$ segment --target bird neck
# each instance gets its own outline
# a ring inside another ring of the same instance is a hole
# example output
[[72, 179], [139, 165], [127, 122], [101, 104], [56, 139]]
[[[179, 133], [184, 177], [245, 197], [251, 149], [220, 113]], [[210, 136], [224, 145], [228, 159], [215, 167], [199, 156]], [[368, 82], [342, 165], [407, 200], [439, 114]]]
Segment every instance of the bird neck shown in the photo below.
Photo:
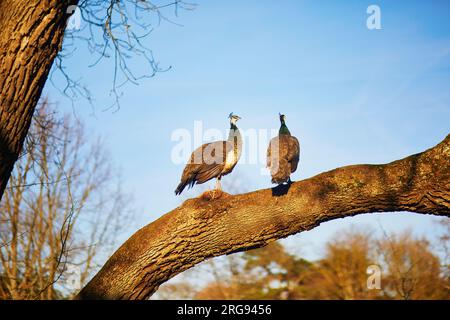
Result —
[[286, 125], [284, 119], [283, 121], [282, 119], [281, 124], [279, 131], [279, 135], [291, 135], [289, 130], [287, 126]]
[[232, 123], [231, 124], [228, 139], [229, 141], [233, 141], [235, 137], [240, 137], [240, 132], [236, 124]]
[[235, 123], [231, 122], [230, 125], [230, 130], [238, 130], [238, 128]]
[[234, 147], [234, 150], [235, 152], [241, 147], [242, 143], [242, 138], [239, 130], [236, 125], [232, 123], [230, 129], [229, 135], [228, 137], [228, 141], [232, 143]]

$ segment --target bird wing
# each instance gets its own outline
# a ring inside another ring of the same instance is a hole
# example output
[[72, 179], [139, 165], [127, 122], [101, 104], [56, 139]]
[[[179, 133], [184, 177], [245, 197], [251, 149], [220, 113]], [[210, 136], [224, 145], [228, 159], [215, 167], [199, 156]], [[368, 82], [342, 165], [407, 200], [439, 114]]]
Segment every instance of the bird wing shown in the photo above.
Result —
[[269, 168], [271, 167], [272, 163], [272, 142], [273, 138], [269, 143], [269, 145], [267, 151], [267, 156], [266, 167]]
[[290, 147], [288, 138], [290, 136], [283, 135], [279, 135], [273, 138], [272, 138], [269, 144], [267, 151], [267, 167], [271, 168], [272, 166], [277, 165], [279, 161], [284, 160], [289, 160], [289, 149]]
[[201, 170], [198, 172], [195, 178], [197, 184], [201, 184], [214, 178], [219, 176], [223, 169], [223, 165], [214, 164], [212, 165], [206, 165], [202, 166]]
[[295, 172], [297, 168], [299, 160], [300, 152], [300, 147], [299, 142], [297, 138], [293, 136], [289, 136], [288, 142], [287, 155], [287, 159], [291, 164], [291, 173]]
[[270, 170], [273, 182], [279, 183], [287, 181], [291, 173], [295, 172], [297, 168], [299, 160], [299, 142], [295, 137], [287, 135], [280, 135], [273, 138], [270, 142], [267, 151], [267, 166]]
[[210, 143], [206, 143], [195, 150], [191, 155], [190, 160], [184, 168], [181, 180], [192, 185], [196, 183], [200, 184], [220, 175], [224, 167], [228, 145], [226, 141], [218, 141]]

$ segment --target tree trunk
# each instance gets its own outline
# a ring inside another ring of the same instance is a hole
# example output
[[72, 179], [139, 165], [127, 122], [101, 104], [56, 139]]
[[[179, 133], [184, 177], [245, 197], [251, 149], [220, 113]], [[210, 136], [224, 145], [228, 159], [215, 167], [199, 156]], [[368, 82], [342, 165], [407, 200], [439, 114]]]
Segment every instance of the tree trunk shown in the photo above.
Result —
[[0, 201], [6, 186], [15, 162], [17, 160], [30, 125], [33, 114], [54, 59], [60, 50], [68, 16], [67, 7], [78, 2], [74, 0], [0, 0], [0, 7]]
[[263, 246], [272, 241], [313, 228], [325, 221], [364, 213], [404, 211], [445, 216], [450, 216], [450, 134], [444, 141], [425, 152], [383, 165], [355, 165], [338, 168], [292, 184], [288, 190], [281, 188], [267, 189], [234, 196], [223, 194], [221, 198], [214, 200], [203, 197], [187, 200], [182, 205], [141, 229], [122, 245], [97, 274], [75, 298], [82, 299], [145, 299], [155, 292], [159, 285], [181, 272], [208, 258]]

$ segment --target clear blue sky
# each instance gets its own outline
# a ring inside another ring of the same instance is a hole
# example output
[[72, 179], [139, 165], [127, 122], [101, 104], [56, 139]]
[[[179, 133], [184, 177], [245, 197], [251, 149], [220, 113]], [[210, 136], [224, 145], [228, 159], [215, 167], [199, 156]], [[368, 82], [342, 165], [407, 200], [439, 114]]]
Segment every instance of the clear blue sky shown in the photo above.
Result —
[[[269, 129], [278, 127], [277, 112], [286, 113], [291, 132], [299, 138], [302, 147], [300, 165], [292, 179], [298, 180], [344, 165], [360, 163], [384, 163], [424, 150], [440, 142], [450, 131], [450, 1], [197, 1], [198, 7], [192, 11], [180, 11], [178, 18], [173, 18], [180, 26], [164, 22], [145, 40], [162, 67], [172, 66], [171, 70], [140, 82], [139, 86], [125, 86], [120, 111], [101, 111], [108, 101], [113, 65], [112, 58], [93, 68], [87, 66], [97, 59], [81, 48], [68, 61], [68, 72], [76, 77], [81, 76], [96, 98], [95, 116], [86, 100], [76, 101], [75, 112], [95, 133], [106, 137], [112, 160], [123, 169], [124, 187], [134, 195], [139, 212], [138, 226], [145, 225], [180, 204], [182, 199], [198, 195], [203, 189], [196, 187], [181, 198], [173, 194], [184, 166], [171, 162], [171, 151], [176, 143], [171, 140], [172, 131], [181, 128], [193, 130], [194, 121], [202, 121], [205, 128], [228, 129], [227, 115], [233, 111], [244, 118], [238, 123], [242, 129]], [[409, 228], [433, 238], [436, 232], [435, 217], [403, 213], [360, 216], [326, 223], [313, 230], [288, 239], [286, 245], [310, 257], [330, 235], [353, 224], [378, 226], [397, 231]], [[223, 180], [240, 179], [242, 189], [251, 190], [271, 187], [269, 178], [260, 174], [260, 165], [238, 164], [234, 172]], [[366, 29], [367, 8], [372, 3], [381, 7], [381, 30]], [[71, 111], [70, 103], [59, 94], [52, 85], [47, 84], [45, 91], [53, 101], [59, 101], [62, 110]], [[140, 68], [137, 61], [130, 64]]]

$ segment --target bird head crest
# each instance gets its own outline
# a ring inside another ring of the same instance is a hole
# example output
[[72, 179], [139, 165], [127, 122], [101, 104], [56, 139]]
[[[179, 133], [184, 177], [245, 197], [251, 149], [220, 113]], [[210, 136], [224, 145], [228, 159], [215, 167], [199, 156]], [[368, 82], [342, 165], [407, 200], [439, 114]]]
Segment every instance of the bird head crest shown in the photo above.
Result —
[[229, 115], [229, 119], [233, 120], [237, 120], [241, 119], [241, 117], [237, 115], [233, 114], [235, 113], [230, 113]]

